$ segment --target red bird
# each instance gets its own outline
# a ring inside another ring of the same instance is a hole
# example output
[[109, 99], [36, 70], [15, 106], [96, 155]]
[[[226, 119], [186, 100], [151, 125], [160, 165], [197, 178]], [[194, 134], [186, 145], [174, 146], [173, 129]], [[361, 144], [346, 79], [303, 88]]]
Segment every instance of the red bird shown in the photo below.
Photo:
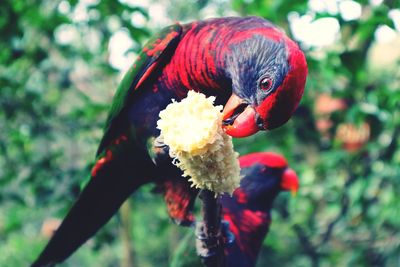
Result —
[[[271, 222], [271, 210], [273, 202], [280, 192], [285, 191], [297, 192], [299, 186], [299, 182], [296, 174], [293, 170], [289, 168], [285, 158], [278, 154], [270, 152], [262, 152], [245, 155], [240, 157], [241, 173], [243, 177], [241, 181], [240, 187], [235, 190], [233, 196], [223, 195], [221, 199], [222, 213], [222, 218], [224, 222], [224, 234], [227, 240], [231, 240], [230, 244], [225, 244], [225, 266], [234, 267], [252, 267], [256, 265], [257, 257], [262, 246], [263, 241], [268, 233]], [[174, 257], [180, 259], [176, 261], [176, 267], [181, 266], [187, 266], [183, 255], [191, 255], [189, 261], [193, 261], [194, 242], [189, 241], [188, 245]], [[197, 247], [202, 247], [206, 246], [202, 240], [197, 240]], [[195, 220], [192, 214], [188, 213], [191, 221], [194, 226]], [[195, 264], [193, 267], [204, 265], [200, 264]], [[172, 217], [176, 213], [170, 213]]]
[[[159, 183], [169, 172], [173, 178], [179, 172], [171, 163], [171, 158], [159, 156], [161, 150], [154, 146], [154, 141], [159, 135], [159, 131], [156, 127], [159, 112], [165, 108], [173, 99], [180, 99], [186, 96], [188, 90], [195, 90], [210, 96], [216, 96], [216, 104], [225, 105], [223, 119], [224, 129], [229, 135], [237, 137], [249, 136], [260, 130], [273, 129], [285, 123], [297, 107], [303, 93], [307, 74], [307, 67], [304, 55], [296, 44], [270, 22], [257, 17], [231, 17], [198, 21], [183, 25], [178, 24], [165, 28], [144, 47], [136, 62], [127, 73], [121, 83], [114, 98], [103, 136], [98, 149], [96, 163], [92, 170], [91, 179], [51, 240], [33, 266], [42, 266], [63, 261], [107, 222], [129, 195], [142, 185], [149, 182]], [[192, 200], [194, 194], [189, 194]]]
[[241, 182], [240, 187], [236, 189], [232, 197], [225, 195], [221, 200], [223, 219], [229, 223], [229, 230], [234, 234], [235, 238], [232, 244], [226, 246], [225, 252], [226, 258], [226, 266], [233, 267], [251, 267], [255, 266], [258, 254], [261, 248], [264, 239], [268, 232], [271, 221], [271, 209], [274, 200], [282, 190], [285, 191], [297, 192], [299, 185], [298, 179], [296, 173], [288, 167], [286, 159], [280, 155], [268, 152], [262, 152], [245, 155], [240, 158], [241, 172], [244, 177]]

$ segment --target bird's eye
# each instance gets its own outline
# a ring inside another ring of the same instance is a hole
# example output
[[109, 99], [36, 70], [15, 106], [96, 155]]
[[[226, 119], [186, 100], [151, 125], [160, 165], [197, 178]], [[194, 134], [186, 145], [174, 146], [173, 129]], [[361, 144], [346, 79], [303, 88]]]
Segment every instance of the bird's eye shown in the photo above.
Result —
[[266, 78], [262, 78], [259, 83], [259, 88], [264, 91], [267, 91], [271, 89], [272, 85], [272, 80], [270, 78], [264, 77]]

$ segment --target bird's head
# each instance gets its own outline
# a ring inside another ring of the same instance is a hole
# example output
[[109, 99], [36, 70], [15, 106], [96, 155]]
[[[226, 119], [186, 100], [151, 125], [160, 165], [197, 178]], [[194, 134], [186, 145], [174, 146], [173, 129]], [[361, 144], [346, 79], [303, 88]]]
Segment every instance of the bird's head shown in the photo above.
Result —
[[299, 48], [297, 44], [287, 37], [284, 33], [263, 20], [265, 26], [246, 30], [239, 32], [232, 39], [229, 46], [229, 51], [226, 55], [226, 75], [232, 80], [232, 95], [228, 100], [223, 111], [223, 127], [226, 133], [234, 137], [243, 137], [251, 135], [260, 130], [268, 130], [276, 128], [287, 122], [298, 105], [304, 90], [307, 73], [307, 66], [304, 54]]
[[240, 188], [235, 191], [234, 195], [238, 201], [257, 207], [269, 207], [276, 196], [282, 191], [289, 191], [295, 195], [299, 187], [299, 181], [295, 172], [289, 167], [285, 158], [278, 154], [270, 152], [259, 152], [245, 155], [240, 157], [240, 164], [244, 177], [241, 182]]

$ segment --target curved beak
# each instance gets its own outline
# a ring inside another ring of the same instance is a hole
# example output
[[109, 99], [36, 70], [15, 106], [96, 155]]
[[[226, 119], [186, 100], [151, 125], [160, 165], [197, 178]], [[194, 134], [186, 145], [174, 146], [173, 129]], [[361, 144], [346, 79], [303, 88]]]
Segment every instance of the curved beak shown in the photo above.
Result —
[[297, 175], [293, 169], [287, 168], [283, 173], [281, 181], [281, 187], [283, 190], [290, 191], [293, 197], [294, 196], [296, 195], [299, 188], [299, 180]]
[[243, 99], [239, 97], [235, 94], [233, 94], [228, 100], [224, 108], [223, 113], [223, 118], [222, 125], [224, 131], [229, 135], [233, 137], [246, 137], [254, 134], [260, 130], [260, 126], [256, 123], [259, 117], [257, 113], [253, 107], [246, 103]]

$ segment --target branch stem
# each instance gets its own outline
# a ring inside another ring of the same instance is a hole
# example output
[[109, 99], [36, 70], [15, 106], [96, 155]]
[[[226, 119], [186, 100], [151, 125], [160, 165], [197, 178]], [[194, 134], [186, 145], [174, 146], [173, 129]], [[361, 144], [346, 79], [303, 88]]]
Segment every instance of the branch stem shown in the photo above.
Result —
[[221, 206], [218, 200], [219, 199], [215, 197], [215, 193], [207, 189], [203, 189], [200, 193], [200, 199], [202, 200], [202, 204], [203, 222], [199, 222], [196, 227], [197, 245], [197, 251], [202, 260], [204, 267], [224, 267], [224, 245], [223, 238], [221, 232]]

